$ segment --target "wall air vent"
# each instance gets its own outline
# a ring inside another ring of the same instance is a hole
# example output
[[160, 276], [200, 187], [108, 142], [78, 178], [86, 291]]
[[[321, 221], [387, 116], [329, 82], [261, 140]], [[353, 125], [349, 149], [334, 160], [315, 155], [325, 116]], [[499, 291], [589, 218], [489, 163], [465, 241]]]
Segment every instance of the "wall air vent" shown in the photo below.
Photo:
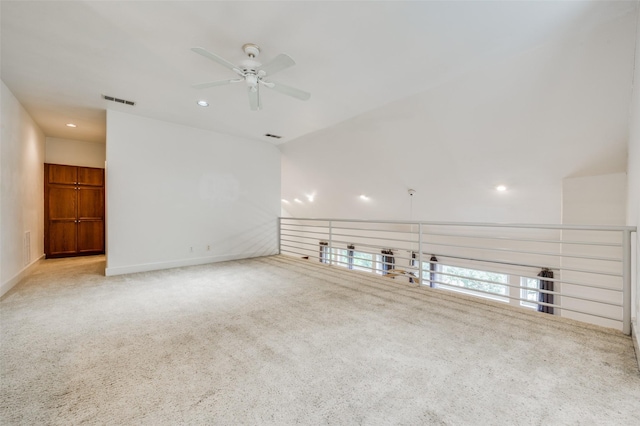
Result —
[[106, 95], [102, 95], [102, 97], [106, 100], [119, 103], [128, 105], [133, 106], [135, 105], [135, 102], [118, 98]]
[[282, 136], [272, 134], [268, 133], [264, 135], [267, 137], [278, 139], [282, 138]]

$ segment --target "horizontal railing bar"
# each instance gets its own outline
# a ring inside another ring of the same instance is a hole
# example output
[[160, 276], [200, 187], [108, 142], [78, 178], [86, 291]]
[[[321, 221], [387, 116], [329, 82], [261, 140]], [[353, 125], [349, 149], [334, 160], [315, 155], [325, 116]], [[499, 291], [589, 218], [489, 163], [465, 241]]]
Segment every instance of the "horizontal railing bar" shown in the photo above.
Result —
[[[436, 271], [435, 274], [467, 279], [471, 281], [498, 285], [521, 290], [535, 291], [539, 293], [555, 295], [574, 299], [606, 304], [619, 307], [622, 307], [622, 302], [619, 303], [602, 301], [597, 300], [580, 296], [563, 293], [556, 291], [549, 290], [531, 287], [524, 287], [524, 286], [498, 282], [494, 281], [468, 277], [463, 275], [459, 275], [455, 274]], [[454, 286], [456, 284], [448, 284]], [[469, 289], [474, 291], [476, 289]], [[424, 275], [424, 269], [423, 271], [423, 277]]]
[[360, 228], [342, 227], [338, 227], [334, 226], [331, 228], [335, 229], [348, 230], [360, 231], [381, 232], [395, 233], [412, 234], [417, 234], [417, 231], [410, 230], [406, 231], [398, 230], [394, 230], [374, 229]]
[[299, 250], [303, 250], [312, 252], [316, 252], [317, 255], [317, 251], [313, 250], [315, 249], [310, 249], [308, 248], [295, 246], [284, 244], [282, 245], [285, 247], [294, 248]]
[[459, 259], [464, 260], [468, 260], [489, 263], [503, 264], [507, 265], [529, 267], [542, 269], [546, 269], [558, 271], [566, 271], [577, 272], [601, 275], [611, 276], [618, 277], [622, 277], [622, 275], [613, 273], [590, 270], [585, 270], [572, 268], [558, 267], [559, 266], [551, 267], [541, 267], [536, 265], [526, 264], [521, 264], [503, 261], [504, 260], [486, 260], [441, 254], [435, 254], [423, 251], [422, 254], [431, 255], [438, 257]]
[[[436, 280], [426, 279], [424, 280], [428, 282], [438, 284], [442, 286], [450, 287], [462, 293], [468, 293], [479, 292], [487, 294], [492, 296], [495, 298], [506, 298], [514, 300], [518, 300], [545, 306], [553, 307], [559, 309], [564, 309], [558, 305], [546, 303], [544, 302], [534, 301], [520, 297], [518, 297], [507, 295], [503, 295], [484, 290], [478, 289], [472, 289], [451, 284]], [[577, 311], [576, 312], [584, 313], [586, 312]], [[619, 307], [619, 305], [613, 305]]]
[[[333, 233], [332, 235], [360, 238], [375, 239], [392, 241], [407, 242], [416, 243], [419, 241], [415, 240], [391, 239], [390, 238], [382, 237], [367, 236], [348, 234], [339, 234]], [[325, 236], [329, 236], [328, 232], [311, 231], [307, 230], [303, 230], [283, 229], [284, 231], [306, 233], [323, 235]], [[285, 234], [291, 236], [297, 236], [299, 235]]]
[[[487, 239], [507, 241], [522, 241], [548, 243], [561, 244], [594, 245], [592, 246], [622, 247], [622, 244], [598, 242], [572, 241], [554, 240], [539, 240], [527, 238], [520, 238], [498, 237], [460, 234], [445, 234], [439, 233], [423, 232], [422, 235], [429, 235], [444, 236], [460, 238], [468, 238]], [[406, 234], [414, 234], [414, 231], [398, 231], [378, 229], [350, 228], [335, 227], [332, 229], [338, 229], [358, 231], [384, 232]], [[302, 232], [311, 234], [326, 235], [329, 233], [325, 232], [306, 230], [301, 230], [282, 228], [282, 231]], [[351, 236], [361, 238], [382, 238], [362, 235], [361, 236], [349, 234], [336, 234], [334, 235]], [[448, 247], [475, 248], [471, 246], [461, 246], [451, 245]], [[314, 228], [330, 229], [330, 226], [314, 226]], [[618, 259], [611, 258], [610, 261], [622, 261]], [[309, 225], [289, 224], [297, 226], [307, 226]], [[412, 240], [397, 240], [400, 241], [407, 241], [418, 242]], [[437, 243], [429, 242], [426, 244], [439, 244]], [[531, 254], [544, 254], [540, 253], [531, 252]], [[528, 253], [530, 252], [522, 251], [518, 253]], [[569, 255], [563, 255], [566, 257], [573, 257]], [[599, 260], [609, 260], [607, 259], [596, 259]], [[587, 259], [587, 257], [577, 257]]]
[[[305, 245], [309, 245], [313, 247], [317, 247], [316, 246], [309, 243], [293, 241], [283, 239], [280, 241], [292, 243]], [[286, 244], [282, 244], [283, 246], [290, 247], [298, 247], [297, 245]], [[311, 248], [299, 247], [300, 249], [313, 250], [315, 249]]]
[[525, 254], [534, 255], [545, 256], [562, 257], [583, 259], [592, 260], [616, 262], [622, 262], [622, 259], [614, 258], [604, 258], [591, 256], [546, 252], [540, 252], [520, 250], [516, 250], [507, 248], [498, 248], [486, 247], [470, 246], [451, 244], [440, 243], [429, 241], [422, 244], [426, 246], [435, 245], [449, 247], [471, 249], [487, 251], [485, 250], [504, 252]]
[[[436, 272], [436, 274], [469, 279], [473, 281], [489, 283], [522, 290], [534, 291], [540, 293], [548, 294], [560, 297], [564, 297], [576, 300], [581, 300], [600, 304], [604, 304], [616, 307], [622, 307], [622, 303], [607, 302], [584, 297], [536, 288], [519, 286], [487, 280], [479, 279], [443, 272]], [[466, 292], [481, 292], [499, 298], [505, 298], [523, 301], [548, 306], [556, 307], [559, 309], [564, 309], [559, 306], [542, 302], [534, 301], [520, 297], [506, 295], [502, 295], [486, 290], [469, 288], [437, 280], [432, 280], [427, 278], [423, 278], [424, 282], [434, 283], [453, 288], [463, 290]], [[344, 262], [337, 259], [332, 259], [333, 263], [348, 266], [348, 262]], [[384, 272], [385, 271], [374, 267], [369, 268], [376, 271]], [[586, 312], [576, 310], [575, 312], [592, 315]], [[411, 278], [418, 279], [418, 276], [408, 276], [405, 278]], [[366, 268], [355, 264], [353, 268]], [[370, 260], [365, 258], [359, 258], [354, 256], [354, 259]], [[386, 275], [393, 275], [393, 277], [399, 276], [394, 273], [390, 273]], [[415, 273], [416, 269], [410, 271], [406, 271]], [[377, 274], [384, 277], [385, 275]], [[608, 317], [603, 318], [614, 319]]]
[[429, 280], [429, 282], [434, 282], [434, 283], [455, 289], [461, 289], [470, 292], [478, 292], [483, 293], [494, 296], [496, 298], [506, 298], [508, 299], [524, 301], [529, 303], [533, 303], [538, 305], [547, 306], [567, 311], [574, 312], [586, 315], [594, 316], [615, 321], [622, 321], [622, 319], [581, 311], [564, 307], [558, 305], [525, 299], [507, 295], [500, 295], [493, 293], [481, 290], [475, 289], [469, 289], [437, 281], [433, 281]]
[[[297, 241], [293, 241], [282, 239], [281, 241], [291, 242], [301, 244], [310, 245], [318, 248], [318, 251], [311, 248], [300, 247], [291, 245], [281, 244], [286, 247], [294, 248], [302, 250], [311, 251], [315, 251], [319, 260], [319, 247], [321, 246], [309, 243], [301, 242]], [[355, 260], [361, 260], [370, 261], [374, 263], [386, 263], [379, 260], [379, 262], [375, 259], [371, 259], [354, 255], [353, 258]], [[327, 253], [326, 256], [341, 257], [349, 257], [348, 254]], [[412, 260], [412, 258], [398, 256], [394, 254], [393, 258], [399, 258], [407, 260]], [[369, 254], [374, 255], [380, 254], [378, 253], [361, 252]], [[416, 272], [418, 269], [417, 267], [413, 268], [409, 267], [411, 269], [415, 269]], [[326, 247], [335, 248], [330, 246], [323, 246]], [[334, 259], [334, 263], [338, 261]], [[342, 250], [348, 250], [347, 248]]]
[[511, 241], [534, 242], [561, 244], [584, 245], [606, 246], [615, 247], [622, 247], [621, 243], [590, 242], [586, 241], [575, 241], [555, 240], [539, 239], [521, 238], [517, 238], [494, 236], [467, 235], [465, 234], [456, 234], [436, 233], [423, 231], [423, 235], [434, 236], [446, 236], [450, 237], [473, 238], [483, 239], [502, 240]]
[[522, 275], [518, 274], [519, 277], [531, 279], [538, 280], [550, 281], [555, 283], [573, 285], [592, 288], [605, 290], [619, 292], [623, 292], [622, 288], [614, 288], [596, 285], [563, 280], [559, 278], [551, 278], [536, 276]]
[[[451, 255], [438, 254], [426, 252], [422, 251], [422, 255], [428, 255], [437, 257], [463, 260], [476, 261], [486, 263], [492, 263], [513, 266], [525, 267], [539, 269], [547, 269], [557, 271], [561, 270], [557, 267], [542, 267], [537, 265], [525, 264], [516, 263], [498, 260], [486, 260], [474, 258], [463, 257]], [[440, 262], [438, 259], [438, 263]]]
[[327, 232], [312, 231], [304, 230], [292, 230], [284, 229], [284, 231], [294, 232], [307, 233], [312, 234], [316, 234], [328, 236], [330, 234]]
[[[353, 242], [341, 240], [333, 241], [335, 242], [343, 244], [353, 244], [356, 248], [353, 250], [365, 252], [373, 254], [382, 254], [380, 253], [367, 252], [366, 250], [362, 250], [361, 247], [366, 248], [374, 248], [382, 250], [385, 249], [389, 249], [396, 252], [403, 251], [413, 251], [408, 249], [402, 249], [386, 246], [370, 244], [358, 243], [360, 244], [354, 244]], [[392, 255], [396, 257], [396, 254]], [[332, 246], [337, 248], [337, 246]], [[343, 247], [338, 247], [341, 248]]]
[[301, 244], [308, 245], [315, 247], [319, 250], [319, 249], [321, 246], [316, 243], [311, 243], [303, 241], [297, 241], [285, 239], [282, 239], [282, 241], [284, 241], [292, 243], [297, 243]]
[[[429, 269], [428, 273], [433, 273], [437, 275], [441, 275], [450, 276], [454, 277], [467, 279], [473, 281], [481, 282], [498, 285], [505, 286], [511, 286], [515, 287], [515, 286], [505, 283], [482, 279], [478, 278], [474, 278], [462, 275], [458, 275], [456, 274], [439, 271], [430, 271]], [[424, 272], [428, 272], [426, 271], [423, 269]]]
[[300, 223], [288, 222], [282, 222], [282, 226], [301, 227], [325, 227], [325, 225], [315, 224]]
[[316, 221], [342, 222], [347, 223], [351, 222], [356, 223], [370, 223], [393, 224], [420, 224], [425, 225], [471, 227], [515, 228], [534, 229], [580, 230], [591, 231], [625, 231], [636, 232], [636, 226], [591, 225], [565, 225], [543, 224], [527, 224], [509, 223], [455, 222], [434, 222], [416, 221], [382, 220], [350, 219], [322, 218], [283, 218], [283, 220]]
[[288, 234], [283, 234], [283, 236], [301, 240], [304, 241], [310, 241], [314, 242], [315, 245], [319, 245], [320, 242], [328, 242], [328, 239], [320, 238], [316, 236], [300, 236]]
[[[530, 300], [525, 298], [499, 294], [490, 291], [459, 286], [441, 281], [428, 279], [423, 276], [421, 285], [425, 286], [427, 282], [450, 288], [453, 290], [459, 290], [463, 293], [483, 293], [497, 299], [504, 298], [512, 300], [517, 300], [538, 305], [547, 306], [572, 312], [598, 317], [615, 321], [621, 321], [621, 319], [568, 308], [564, 308], [559, 305]], [[570, 299], [586, 301], [599, 304], [603, 304], [619, 308], [622, 308], [622, 304], [586, 298], [574, 295], [545, 290], [537, 288], [517, 286], [510, 284], [496, 282], [441, 272], [435, 272], [435, 274], [466, 278], [475, 281], [490, 283], [518, 289], [548, 294], [559, 297], [565, 297]], [[376, 273], [385, 271], [374, 267], [368, 268], [357, 265], [354, 265], [354, 270], [370, 269], [380, 276], [385, 277], [389, 275], [393, 275], [389, 279], [399, 275], [394, 275], [396, 273], [381, 274]], [[332, 264], [346, 265], [348, 268], [348, 262], [344, 262], [337, 259], [331, 259]], [[330, 262], [328, 258], [325, 262], [318, 262], [330, 266]], [[418, 277], [409, 275], [406, 278], [418, 279]], [[358, 258], [354, 256], [354, 259], [359, 259], [370, 260], [365, 258]], [[315, 255], [314, 258], [320, 260], [319, 256]]]
[[419, 242], [416, 240], [409, 240], [395, 239], [380, 237], [363, 236], [359, 236], [344, 234], [339, 234], [333, 233], [332, 236], [351, 237], [358, 238], [373, 239], [383, 241], [387, 241], [404, 242], [416, 244]]
[[[335, 259], [333, 261], [334, 264], [346, 265], [348, 268], [348, 262], [345, 262]], [[365, 268], [367, 268], [360, 265], [355, 265], [354, 263], [353, 268], [356, 270], [361, 270]]]
[[[282, 238], [281, 237], [281, 241], [289, 242], [292, 243], [308, 245], [313, 247], [317, 247], [319, 252], [320, 247], [329, 247], [333, 249], [350, 250], [346, 246], [342, 247], [336, 247], [335, 245], [329, 246], [330, 245], [322, 246], [316, 243], [311, 243], [304, 241], [299, 241]], [[360, 245], [357, 249], [353, 249], [354, 251], [359, 252], [365, 253], [373, 255], [383, 255], [378, 252], [372, 252], [360, 249], [360, 247], [370, 248], [374, 248], [387, 249], [387, 246], [378, 246], [368, 245], [364, 246]], [[413, 258], [397, 255], [399, 254], [394, 254], [393, 257], [395, 258], [407, 260], [418, 260]], [[370, 260], [376, 263], [376, 259], [358, 258], [364, 260]], [[349, 255], [336, 254], [335, 252], [334, 255], [341, 256], [347, 256]], [[333, 241], [337, 242], [345, 243], [341, 241]], [[287, 245], [289, 247], [293, 247], [295, 246]], [[398, 252], [400, 250], [394, 249]], [[356, 258], [356, 256], [353, 257]]]
[[[297, 232], [313, 232], [313, 230], [315, 230], [320, 229], [320, 230], [329, 229], [329, 226], [325, 227], [316, 225], [298, 225], [301, 227], [297, 228], [286, 228], [283, 226], [293, 226], [293, 224], [283, 224], [282, 230]], [[312, 228], [314, 229], [312, 230], [306, 229], [303, 228]]]
[[292, 255], [294, 257], [300, 256], [300, 257], [309, 259], [314, 261], [319, 261], [319, 257], [304, 253], [285, 249], [282, 250], [283, 253]]
[[[623, 323], [623, 330], [628, 329], [629, 306], [628, 287], [622, 288], [617, 282], [628, 276], [628, 257], [618, 257], [618, 251], [629, 252], [629, 233], [638, 231], [634, 226], [439, 222], [384, 220], [314, 218], [279, 218], [279, 246], [281, 252], [340, 267], [372, 272], [385, 277], [391, 271], [392, 277], [400, 276], [423, 285], [430, 283], [443, 289], [508, 301], [511, 305], [524, 304], [530, 306], [549, 306], [560, 310], [555, 314], [565, 311]], [[507, 283], [496, 281], [491, 276], [476, 278], [465, 275], [455, 269], [450, 272], [432, 270], [431, 256], [437, 256], [436, 266], [451, 263], [459, 267], [501, 271], [493, 273], [511, 276]], [[528, 299], [540, 294], [550, 294], [559, 305], [566, 301], [582, 302], [575, 308], [567, 308]], [[537, 276], [535, 269], [549, 269], [563, 272], [555, 276], [575, 275], [574, 279], [550, 278]], [[476, 289], [438, 281], [445, 277], [451, 277], [448, 281], [463, 281], [481, 288]], [[381, 263], [383, 249], [392, 250], [394, 263]], [[539, 288], [542, 281], [554, 283], [554, 291]], [[584, 259], [584, 264], [567, 265], [564, 259]], [[622, 309], [622, 319], [612, 317], [610, 313], [617, 313]], [[601, 251], [580, 250], [580, 246], [597, 248]], [[453, 254], [427, 253], [433, 249]], [[508, 295], [494, 294], [492, 287]], [[597, 277], [611, 277], [616, 279], [605, 280]], [[622, 303], [612, 301], [622, 297]], [[329, 242], [320, 246], [317, 241]], [[594, 281], [590, 285], [581, 281]], [[468, 257], [467, 253], [481, 258]], [[603, 314], [589, 312], [592, 309]], [[349, 257], [350, 250], [356, 253]], [[500, 253], [510, 258], [505, 259]]]

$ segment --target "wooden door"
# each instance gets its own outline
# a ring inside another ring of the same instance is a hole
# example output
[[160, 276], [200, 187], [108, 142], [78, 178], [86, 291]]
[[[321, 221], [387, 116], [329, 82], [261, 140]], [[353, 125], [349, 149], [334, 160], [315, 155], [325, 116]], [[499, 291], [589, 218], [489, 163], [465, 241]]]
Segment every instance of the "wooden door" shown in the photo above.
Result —
[[53, 256], [68, 255], [74, 255], [77, 251], [77, 192], [75, 186], [65, 185], [57, 185], [53, 184], [48, 187], [49, 202], [47, 208], [48, 212], [48, 240], [49, 244], [47, 255]]
[[105, 242], [104, 209], [104, 169], [49, 164], [45, 164], [45, 253], [47, 257], [57, 257], [104, 253]]
[[100, 252], [104, 251], [104, 192], [102, 187], [98, 187], [78, 186], [77, 192], [78, 200], [77, 220], [78, 226], [78, 253]]
[[46, 183], [52, 184], [56, 184], [75, 185], [77, 182], [77, 172], [78, 168], [75, 166], [60, 165], [52, 164], [48, 164], [45, 171], [45, 175]]
[[83, 167], [77, 167], [77, 179], [76, 183], [79, 185], [84, 185], [104, 187], [104, 171], [103, 169]]

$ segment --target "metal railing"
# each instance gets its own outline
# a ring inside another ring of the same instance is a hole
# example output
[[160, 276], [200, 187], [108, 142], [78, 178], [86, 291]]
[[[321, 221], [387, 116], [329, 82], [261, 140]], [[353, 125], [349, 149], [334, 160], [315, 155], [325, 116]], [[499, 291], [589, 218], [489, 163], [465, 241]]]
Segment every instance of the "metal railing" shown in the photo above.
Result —
[[471, 294], [582, 321], [619, 329], [626, 334], [631, 333], [631, 233], [636, 231], [636, 227], [612, 226], [551, 225], [359, 220], [335, 219], [279, 218], [279, 253], [306, 258], [333, 265], [379, 274], [396, 279], [404, 279], [411, 283]]

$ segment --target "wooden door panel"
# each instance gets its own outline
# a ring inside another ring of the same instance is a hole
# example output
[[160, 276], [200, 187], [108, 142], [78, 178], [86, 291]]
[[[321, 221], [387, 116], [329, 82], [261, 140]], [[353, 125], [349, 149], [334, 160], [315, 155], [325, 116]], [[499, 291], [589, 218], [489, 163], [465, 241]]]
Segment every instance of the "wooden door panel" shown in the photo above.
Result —
[[104, 169], [49, 164], [45, 164], [45, 252], [48, 257], [62, 257], [86, 254], [95, 254], [104, 253], [105, 244], [104, 201]]
[[74, 219], [73, 221], [50, 221], [49, 226], [49, 251], [48, 255], [52, 255], [72, 254], [77, 252], [77, 244], [76, 223]]
[[79, 187], [78, 192], [78, 219], [104, 219], [104, 196], [102, 188], [83, 187]]
[[48, 183], [73, 184], [77, 183], [77, 167], [73, 166], [58, 165], [54, 164], [48, 164]]
[[51, 185], [48, 190], [48, 194], [49, 198], [48, 203], [48, 216], [49, 220], [69, 219], [76, 220], [77, 210], [76, 191], [75, 187], [61, 186], [57, 186]]
[[104, 252], [104, 221], [100, 220], [81, 221], [78, 224], [78, 252], [80, 253], [93, 252], [100, 253]]
[[82, 167], [78, 167], [78, 184], [83, 185], [99, 186], [103, 186], [104, 182], [104, 170], [102, 169]]

